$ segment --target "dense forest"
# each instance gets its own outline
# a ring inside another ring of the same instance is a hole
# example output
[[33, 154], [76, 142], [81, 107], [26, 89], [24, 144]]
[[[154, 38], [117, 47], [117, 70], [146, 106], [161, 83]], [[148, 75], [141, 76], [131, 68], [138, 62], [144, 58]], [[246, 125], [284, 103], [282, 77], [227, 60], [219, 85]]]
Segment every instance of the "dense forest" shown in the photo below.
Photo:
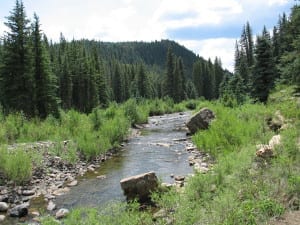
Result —
[[41, 30], [39, 18], [35, 13], [32, 23], [28, 18], [22, 1], [16, 1], [16, 5], [5, 24], [9, 29], [2, 38], [0, 58], [1, 68], [1, 104], [5, 112], [22, 111], [28, 116], [32, 117], [37, 116], [43, 118], [50, 114], [57, 115], [59, 107], [65, 110], [72, 109], [87, 113], [97, 106], [106, 106], [111, 101], [123, 102], [130, 98], [161, 98], [168, 97], [177, 102], [188, 99], [202, 96], [207, 99], [214, 99], [219, 97], [218, 91], [225, 72], [222, 68], [220, 59], [216, 58], [214, 62], [204, 60], [189, 50], [173, 41], [165, 40], [148, 43], [140, 42], [109, 43], [105, 42], [84, 40], [72, 40], [68, 42], [61, 33], [59, 44], [48, 40]]

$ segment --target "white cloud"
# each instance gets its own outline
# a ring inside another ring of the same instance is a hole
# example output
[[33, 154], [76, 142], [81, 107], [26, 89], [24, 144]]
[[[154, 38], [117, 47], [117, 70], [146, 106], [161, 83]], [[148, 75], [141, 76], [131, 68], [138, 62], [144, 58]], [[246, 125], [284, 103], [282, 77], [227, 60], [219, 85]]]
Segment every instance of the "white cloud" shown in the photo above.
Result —
[[229, 38], [218, 38], [214, 39], [210, 39], [198, 41], [193, 40], [181, 41], [179, 42], [188, 48], [193, 49], [195, 53], [200, 55], [207, 59], [211, 58], [212, 62], [216, 57], [222, 58], [221, 59], [223, 67], [229, 70], [229, 71], [233, 71], [234, 51], [235, 39]]
[[288, 3], [288, 0], [268, 0], [268, 4], [271, 6], [272, 5], [284, 5]]
[[223, 22], [227, 21], [231, 19], [242, 12], [242, 7], [237, 1], [233, 0], [222, 0], [206, 1], [206, 2], [195, 0], [186, 1], [178, 0], [163, 0], [155, 12], [153, 20], [162, 23], [165, 29], [168, 28], [168, 29], [186, 27], [192, 27], [201, 25], [214, 24], [219, 24]]

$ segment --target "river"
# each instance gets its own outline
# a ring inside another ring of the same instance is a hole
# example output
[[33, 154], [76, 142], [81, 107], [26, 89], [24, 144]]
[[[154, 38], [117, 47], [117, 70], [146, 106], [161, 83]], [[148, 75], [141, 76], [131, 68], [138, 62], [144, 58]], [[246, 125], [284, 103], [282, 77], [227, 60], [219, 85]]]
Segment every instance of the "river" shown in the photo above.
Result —
[[[120, 180], [127, 177], [151, 171], [154, 171], [160, 180], [167, 183], [174, 183], [174, 178], [171, 178], [171, 175], [181, 175], [185, 176], [192, 173], [193, 169], [189, 166], [188, 159], [189, 154], [186, 150], [186, 145], [191, 141], [184, 141], [186, 137], [185, 123], [191, 115], [190, 111], [183, 113], [177, 113], [160, 116], [149, 117], [148, 124], [141, 131], [141, 135], [130, 139], [120, 151], [110, 159], [100, 164], [100, 167], [94, 172], [90, 172], [78, 178], [78, 185], [74, 187], [67, 193], [57, 197], [53, 200], [58, 208], [64, 208], [71, 209], [77, 207], [93, 207], [102, 206], [112, 201], [126, 201], [120, 186]], [[38, 199], [32, 202], [32, 207], [36, 209], [44, 207], [46, 203]], [[17, 221], [13, 219], [8, 219], [2, 224], [16, 224]], [[104, 179], [96, 178], [101, 175], [105, 175]]]

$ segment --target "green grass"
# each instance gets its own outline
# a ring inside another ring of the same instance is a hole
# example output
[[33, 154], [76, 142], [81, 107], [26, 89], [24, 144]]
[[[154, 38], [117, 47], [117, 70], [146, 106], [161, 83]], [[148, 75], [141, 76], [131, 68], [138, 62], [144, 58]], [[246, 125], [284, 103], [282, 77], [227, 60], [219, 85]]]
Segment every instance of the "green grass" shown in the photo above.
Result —
[[[3, 153], [0, 160], [7, 160], [0, 165], [0, 171], [6, 178], [14, 180], [20, 179], [20, 182], [24, 182], [30, 178], [31, 171], [32, 167], [37, 167], [42, 158], [42, 153], [37, 151], [31, 151], [29, 159], [25, 154], [25, 161], [20, 163], [20, 168], [13, 164], [13, 157], [15, 157], [15, 162], [21, 161], [25, 149], [12, 150], [12, 154], [6, 154], [7, 145], [18, 143], [27, 143], [39, 141], [51, 141], [56, 143], [48, 150], [51, 155], [60, 157], [67, 162], [71, 163], [75, 163], [80, 159], [92, 160], [98, 155], [118, 146], [128, 134], [129, 127], [135, 124], [146, 123], [149, 115], [159, 115], [173, 112], [186, 110], [185, 106], [186, 102], [175, 104], [171, 99], [159, 100], [150, 100], [142, 99], [138, 101], [134, 99], [130, 99], [122, 105], [113, 102], [105, 109], [95, 108], [89, 115], [80, 113], [74, 110], [64, 111], [60, 111], [60, 116], [58, 120], [51, 115], [44, 120], [36, 118], [28, 119], [21, 113], [10, 114], [6, 116], [0, 113], [0, 145]], [[63, 141], [68, 140], [68, 145], [64, 146]]]
[[[239, 224], [263, 224], [272, 217], [277, 217], [283, 214], [286, 208], [299, 209], [300, 189], [300, 141], [299, 104], [291, 95], [292, 91], [288, 89], [280, 92], [276, 91], [270, 96], [270, 101], [267, 105], [247, 104], [234, 108], [223, 107], [219, 102], [209, 103], [201, 103], [200, 107], [207, 106], [215, 112], [216, 118], [208, 130], [198, 132], [192, 139], [199, 148], [210, 153], [215, 158], [215, 164], [208, 174], [198, 174], [190, 179], [183, 195], [174, 194], [164, 196], [157, 200], [162, 207], [168, 208], [173, 207], [175, 220], [174, 224], [220, 224], [224, 225]], [[255, 155], [256, 149], [255, 145], [260, 143], [267, 144], [269, 140], [275, 133], [268, 129], [266, 119], [279, 110], [290, 127], [280, 132], [282, 136], [282, 144], [275, 148], [275, 158], [268, 160], [258, 160]]]

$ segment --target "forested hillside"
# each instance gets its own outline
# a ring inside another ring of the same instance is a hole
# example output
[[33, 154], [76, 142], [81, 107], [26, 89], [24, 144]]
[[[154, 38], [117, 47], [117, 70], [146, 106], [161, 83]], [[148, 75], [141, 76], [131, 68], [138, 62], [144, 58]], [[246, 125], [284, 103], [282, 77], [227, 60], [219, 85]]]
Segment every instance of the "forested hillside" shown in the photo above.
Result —
[[50, 114], [57, 116], [59, 107], [66, 110], [73, 108], [79, 111], [87, 113], [97, 106], [107, 106], [109, 102], [115, 101], [119, 103], [131, 98], [163, 98], [168, 97], [176, 102], [202, 96], [207, 99], [214, 99], [219, 97], [218, 91], [225, 72], [222, 68], [220, 59], [216, 58], [213, 63], [197, 56], [191, 51], [173, 41], [165, 40], [148, 43], [144, 42], [131, 42], [111, 43], [98, 41], [80, 40], [66, 40], [61, 33], [58, 44], [48, 40], [40, 26], [39, 18], [35, 13], [31, 22], [28, 18], [22, 1], [16, 1], [15, 7], [7, 18], [5, 25], [9, 28], [1, 38], [0, 51], [0, 70], [1, 84], [0, 101], [5, 113], [21, 111], [30, 117], [37, 116], [43, 118]]

